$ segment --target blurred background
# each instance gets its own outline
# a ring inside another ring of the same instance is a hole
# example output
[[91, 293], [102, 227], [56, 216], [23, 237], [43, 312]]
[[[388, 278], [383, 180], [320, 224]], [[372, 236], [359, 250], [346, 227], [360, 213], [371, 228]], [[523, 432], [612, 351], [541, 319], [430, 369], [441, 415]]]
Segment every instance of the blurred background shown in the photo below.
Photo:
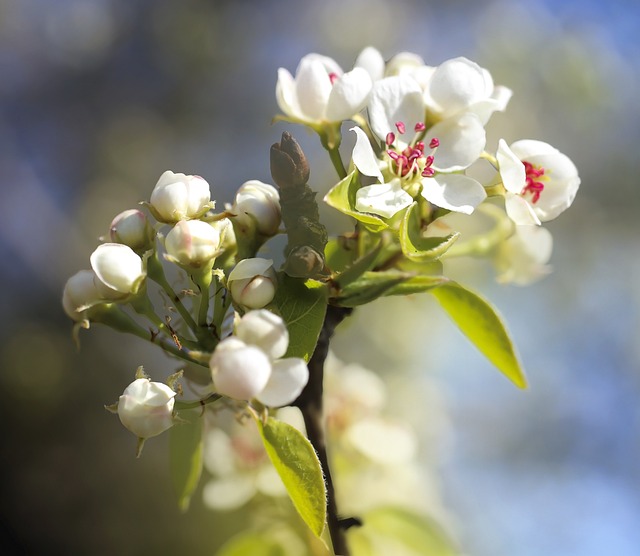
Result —
[[[421, 2], [417, 0], [236, 1], [0, 0], [0, 238], [2, 314], [0, 321], [0, 418], [3, 425], [0, 528], [2, 554], [209, 554], [243, 525], [240, 513], [211, 512], [197, 495], [188, 514], [177, 512], [168, 478], [165, 438], [150, 441], [141, 460], [134, 460], [135, 441], [102, 406], [116, 400], [140, 363], [157, 380], [176, 369], [165, 357], [140, 342], [99, 327], [81, 335], [82, 349], [76, 352], [59, 299], [67, 277], [88, 265], [88, 257], [116, 214], [147, 198], [165, 168], [206, 177], [218, 203], [230, 202], [237, 187], [250, 178], [269, 182], [268, 149], [286, 128], [296, 135], [311, 160], [313, 186], [323, 194], [335, 181], [318, 141], [301, 127], [270, 123], [277, 110], [274, 94], [278, 66], [294, 71], [300, 58], [311, 51], [331, 56], [348, 70], [363, 46], [374, 45], [388, 58], [403, 49], [420, 54], [432, 66], [462, 54], [490, 70], [495, 81], [515, 91], [507, 112], [495, 114], [488, 126], [489, 150], [500, 139], [538, 138], [557, 147], [574, 161], [583, 179], [574, 207], [548, 226], [554, 235], [553, 275], [528, 288], [496, 286], [490, 264], [460, 262], [456, 271], [497, 306], [508, 322], [528, 372], [530, 390], [518, 391], [482, 359], [428, 298], [402, 300], [365, 311], [335, 340], [336, 353], [381, 372], [392, 393], [391, 412], [412, 421], [422, 441], [422, 471], [437, 484], [437, 497], [464, 552], [472, 556], [637, 555], [640, 545], [640, 321], [640, 169], [638, 149], [640, 142], [640, 7], [632, 0], [554, 2], [547, 0]], [[389, 318], [412, 333], [395, 336], [388, 329]]]

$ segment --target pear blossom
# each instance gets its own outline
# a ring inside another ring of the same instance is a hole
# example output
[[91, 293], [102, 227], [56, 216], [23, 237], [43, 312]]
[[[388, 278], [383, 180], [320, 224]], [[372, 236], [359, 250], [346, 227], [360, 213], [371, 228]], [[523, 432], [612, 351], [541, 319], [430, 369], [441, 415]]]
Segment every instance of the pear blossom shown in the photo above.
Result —
[[233, 214], [232, 220], [236, 228], [244, 235], [258, 234], [265, 237], [272, 237], [278, 233], [281, 220], [281, 210], [278, 190], [273, 186], [257, 180], [251, 180], [246, 182], [238, 189], [233, 206], [228, 211]]
[[144, 439], [158, 435], [165, 431], [173, 426], [173, 411], [176, 393], [166, 384], [154, 382], [147, 378], [138, 378], [127, 387], [119, 399], [117, 407], [117, 412], [121, 422], [126, 428], [140, 438]]
[[104, 298], [117, 300], [137, 293], [144, 281], [146, 274], [142, 260], [128, 245], [114, 243], [106, 243], [97, 247], [90, 257], [91, 266], [98, 280], [96, 284]]
[[501, 138], [496, 155], [503, 184], [506, 191], [505, 206], [508, 215], [517, 225], [536, 225], [554, 219], [572, 204], [580, 184], [580, 180], [576, 167], [569, 158], [547, 143], [534, 140], [519, 140], [509, 146]]
[[167, 259], [185, 267], [196, 268], [204, 267], [216, 257], [220, 248], [220, 234], [217, 228], [204, 221], [196, 220], [183, 220], [175, 224], [164, 240], [167, 253]]
[[62, 302], [63, 307], [67, 315], [75, 321], [79, 322], [83, 321], [87, 318], [86, 311], [94, 305], [104, 302], [104, 298], [96, 284], [96, 273], [92, 270], [81, 270], [69, 278], [64, 286]]
[[202, 177], [177, 173], [167, 170], [161, 176], [151, 194], [149, 208], [156, 219], [165, 223], [174, 223], [181, 220], [199, 218], [214, 206], [210, 201], [210, 186]]
[[522, 286], [530, 284], [542, 278], [551, 272], [551, 267], [547, 264], [551, 256], [553, 242], [551, 233], [547, 229], [540, 226], [530, 226], [524, 225], [515, 227], [514, 234], [502, 243], [498, 248], [495, 259], [496, 268], [498, 272], [497, 279], [499, 283], [511, 283]]
[[276, 291], [277, 279], [272, 260], [257, 258], [242, 259], [231, 272], [227, 281], [232, 297], [237, 304], [249, 309], [261, 309], [272, 301]]
[[308, 381], [309, 374], [308, 367], [302, 358], [282, 358], [288, 349], [289, 337], [283, 320], [278, 316], [263, 309], [247, 312], [236, 324], [235, 335], [222, 340], [213, 352], [210, 361], [213, 382], [217, 392], [238, 400], [250, 400], [254, 398], [265, 405], [276, 407], [289, 405], [299, 396]]
[[285, 115], [296, 121], [307, 124], [337, 123], [350, 118], [357, 114], [365, 107], [372, 85], [372, 79], [367, 70], [358, 66], [346, 74], [332, 58], [313, 53], [302, 58], [297, 68], [295, 78], [287, 69], [279, 68], [276, 89], [277, 104]]
[[[484, 129], [476, 115], [465, 114], [438, 124], [427, 131], [424, 122], [424, 105], [420, 87], [410, 76], [401, 76], [384, 78], [374, 85], [369, 105], [369, 117], [372, 130], [385, 144], [387, 149], [382, 160], [378, 159], [364, 131], [356, 127], [350, 129], [356, 133], [356, 144], [353, 151], [353, 162], [362, 174], [377, 178], [379, 183], [360, 188], [356, 194], [356, 209], [389, 218], [412, 203], [419, 189], [424, 198], [441, 208], [469, 214], [486, 198], [486, 192], [480, 183], [468, 176], [443, 173], [462, 170], [477, 160], [485, 145]], [[414, 129], [410, 139], [406, 138], [408, 122]], [[427, 146], [432, 153], [426, 152]]]
[[110, 238], [112, 242], [125, 244], [132, 248], [134, 251], [143, 252], [153, 247], [153, 242], [155, 238], [155, 232], [148, 219], [144, 213], [137, 209], [129, 209], [118, 214], [113, 220], [110, 226]]
[[483, 125], [487, 123], [494, 111], [504, 111], [512, 94], [511, 90], [503, 86], [495, 86], [490, 72], [464, 57], [458, 57], [444, 62], [434, 69], [424, 87], [424, 100], [431, 117], [438, 121], [442, 120], [464, 113], [472, 113], [478, 116]]

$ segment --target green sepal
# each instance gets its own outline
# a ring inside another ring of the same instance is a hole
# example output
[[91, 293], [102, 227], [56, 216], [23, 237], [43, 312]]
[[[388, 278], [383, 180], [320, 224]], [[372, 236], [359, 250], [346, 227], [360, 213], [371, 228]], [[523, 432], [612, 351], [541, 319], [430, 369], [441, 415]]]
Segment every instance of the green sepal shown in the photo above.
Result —
[[435, 260], [444, 254], [458, 238], [460, 234], [457, 232], [444, 237], [422, 237], [421, 232], [422, 228], [420, 220], [419, 207], [418, 203], [415, 202], [406, 209], [399, 227], [399, 239], [403, 254], [408, 258], [415, 261], [425, 262]]
[[328, 294], [326, 286], [318, 281], [293, 278], [284, 273], [280, 273], [277, 291], [273, 302], [287, 327], [289, 335], [289, 345], [285, 357], [299, 357], [308, 361], [315, 349], [324, 320], [326, 311]]
[[479, 350], [492, 363], [516, 385], [521, 388], [527, 388], [526, 378], [514, 345], [500, 315], [492, 305], [480, 296], [455, 282], [451, 281], [437, 288], [432, 289], [431, 292], [458, 327]]
[[356, 280], [365, 272], [371, 270], [375, 264], [376, 260], [382, 249], [384, 242], [382, 238], [376, 246], [363, 256], [356, 260], [333, 278], [333, 282], [340, 288], [343, 288]]
[[440, 276], [427, 276], [419, 274], [394, 270], [365, 272], [356, 280], [352, 282], [340, 291], [336, 296], [331, 299], [332, 304], [347, 307], [354, 307], [368, 303], [380, 297], [394, 295], [406, 295], [426, 291], [438, 286], [447, 281], [447, 278]]
[[203, 458], [203, 425], [202, 408], [177, 411], [175, 419], [175, 424], [170, 430], [169, 444], [170, 448], [170, 469], [172, 481], [177, 497], [179, 509], [184, 512], [188, 509], [192, 495], [197, 487], [202, 472]]
[[325, 261], [327, 266], [331, 271], [336, 273], [341, 272], [349, 266], [356, 260], [358, 253], [358, 241], [356, 237], [338, 236], [329, 240], [325, 248]]
[[379, 232], [389, 227], [387, 223], [377, 216], [355, 210], [355, 203], [356, 193], [360, 186], [359, 175], [357, 171], [352, 171], [326, 194], [324, 200], [328, 205], [345, 214], [354, 218], [365, 226], [369, 230], [373, 232]]
[[315, 535], [319, 538], [324, 530], [326, 518], [326, 490], [321, 466], [315, 451], [307, 438], [294, 427], [286, 423], [270, 417], [264, 422], [256, 416], [256, 422], [268, 456], [283, 482], [294, 506], [304, 521]]

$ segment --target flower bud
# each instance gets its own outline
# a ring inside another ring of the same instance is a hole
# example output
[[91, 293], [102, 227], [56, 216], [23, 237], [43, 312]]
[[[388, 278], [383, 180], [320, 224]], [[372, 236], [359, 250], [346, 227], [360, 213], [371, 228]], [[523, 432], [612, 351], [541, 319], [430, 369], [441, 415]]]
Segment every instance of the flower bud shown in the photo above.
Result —
[[91, 266], [98, 280], [96, 284], [104, 298], [115, 299], [137, 293], [146, 276], [142, 260], [129, 246], [116, 243], [106, 243], [97, 247], [90, 257]]
[[277, 279], [272, 260], [258, 258], [242, 259], [231, 272], [228, 278], [228, 286], [234, 301], [240, 305], [249, 309], [261, 309], [271, 302], [275, 295]]
[[268, 357], [272, 360], [278, 359], [284, 355], [288, 347], [289, 339], [289, 335], [285, 324], [281, 317], [264, 309], [260, 309], [247, 312], [236, 325], [235, 333], [238, 338], [247, 344], [256, 346], [266, 353]]
[[175, 225], [167, 235], [165, 241], [165, 246], [167, 253], [167, 259], [186, 267], [195, 268], [201, 268], [214, 259], [219, 252], [220, 244], [220, 235], [217, 229], [205, 222], [198, 220], [182, 220]]
[[239, 400], [250, 400], [263, 390], [267, 383], [271, 374], [271, 364], [266, 354], [258, 347], [250, 345], [235, 337], [229, 337], [220, 342], [211, 356], [210, 365], [214, 387], [218, 393]]
[[112, 242], [126, 245], [130, 247], [135, 251], [142, 252], [152, 249], [155, 236], [155, 232], [144, 213], [137, 209], [131, 209], [122, 212], [115, 217], [110, 226], [110, 237]]
[[257, 234], [267, 237], [272, 237], [278, 233], [281, 219], [281, 210], [277, 188], [257, 180], [251, 180], [244, 183], [238, 190], [231, 211], [234, 215], [233, 222], [239, 233], [244, 235]]
[[306, 184], [309, 178], [310, 171], [306, 156], [297, 142], [288, 132], [283, 132], [281, 142], [273, 144], [270, 151], [270, 162], [271, 174], [278, 187], [282, 189]]
[[150, 199], [150, 208], [155, 218], [164, 223], [174, 223], [184, 219], [198, 218], [211, 209], [209, 184], [201, 177], [166, 171], [162, 175], [153, 190]]
[[157, 382], [153, 382], [147, 378], [139, 378], [130, 384], [119, 398], [117, 412], [122, 423], [127, 429], [140, 438], [144, 439], [158, 435], [170, 428], [173, 424], [173, 412], [175, 392], [165, 384]]
[[83, 321], [86, 317], [86, 310], [104, 300], [96, 285], [96, 274], [91, 270], [81, 270], [69, 278], [66, 283], [64, 288], [62, 302], [64, 310], [68, 316], [77, 322]]
[[264, 404], [271, 407], [279, 407], [289, 405], [295, 401], [301, 393], [308, 381], [309, 377], [309, 371], [307, 365], [303, 359], [299, 358], [287, 358], [276, 361], [272, 364], [272, 371], [270, 379], [264, 389], [256, 396], [259, 401]]

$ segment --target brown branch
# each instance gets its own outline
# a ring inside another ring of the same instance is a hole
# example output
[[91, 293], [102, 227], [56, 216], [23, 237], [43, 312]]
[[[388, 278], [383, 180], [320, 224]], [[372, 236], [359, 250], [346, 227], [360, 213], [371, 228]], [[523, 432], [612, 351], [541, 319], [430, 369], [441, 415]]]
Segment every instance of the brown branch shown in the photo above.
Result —
[[303, 415], [308, 437], [317, 454], [324, 473], [327, 492], [327, 523], [335, 555], [349, 556], [349, 550], [346, 542], [345, 529], [341, 524], [338, 514], [334, 488], [327, 455], [323, 413], [323, 388], [324, 364], [328, 354], [330, 340], [337, 326], [351, 313], [353, 309], [329, 305], [327, 311], [316, 348], [308, 364], [310, 375], [309, 382], [299, 397], [294, 403], [301, 411]]

